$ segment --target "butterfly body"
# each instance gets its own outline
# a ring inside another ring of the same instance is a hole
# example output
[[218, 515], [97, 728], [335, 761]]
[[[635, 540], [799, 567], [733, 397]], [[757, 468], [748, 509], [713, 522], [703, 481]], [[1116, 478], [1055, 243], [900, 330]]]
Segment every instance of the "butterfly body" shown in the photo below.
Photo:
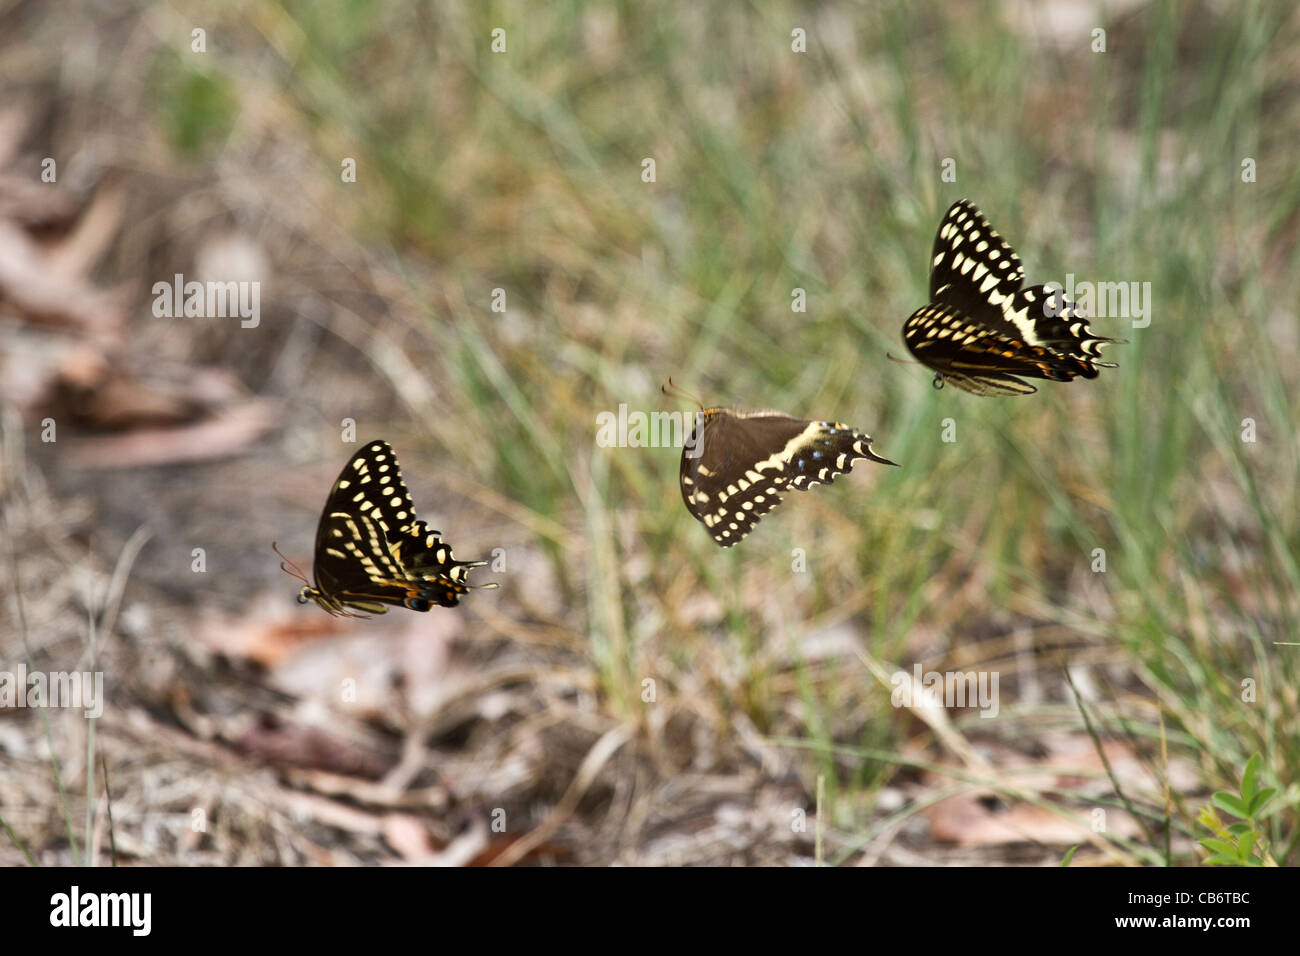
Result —
[[373, 441], [356, 453], [344, 468], [330, 491], [318, 526], [315, 550], [314, 582], [303, 585], [298, 595], [299, 604], [313, 601], [331, 614], [352, 616], [354, 609], [375, 614], [385, 613], [389, 605], [424, 612], [434, 606], [453, 607], [469, 589], [467, 570], [486, 563], [455, 561], [451, 547], [416, 514], [393, 451], [386, 441]]
[[739, 412], [728, 408], [714, 407], [701, 410], [681, 458], [680, 487], [688, 511], [704, 524], [718, 545], [729, 548], [739, 542], [761, 518], [781, 502], [783, 493], [829, 482], [850, 470], [852, 462], [863, 458], [887, 464], [894, 463], [873, 453], [870, 436], [837, 422], [802, 420], [774, 410]]
[[913, 313], [904, 324], [902, 337], [915, 358], [935, 371], [936, 388], [947, 382], [978, 395], [1030, 394], [1037, 389], [1019, 376], [1066, 382], [1076, 377], [1096, 378], [1100, 367], [1116, 367], [1099, 359], [1102, 345], [1122, 341], [1095, 335], [1073, 302], [1043, 285], [1024, 287], [1024, 268], [1017, 254], [997, 233], [972, 202], [960, 199], [948, 209], [937, 233], [931, 257], [930, 303]]

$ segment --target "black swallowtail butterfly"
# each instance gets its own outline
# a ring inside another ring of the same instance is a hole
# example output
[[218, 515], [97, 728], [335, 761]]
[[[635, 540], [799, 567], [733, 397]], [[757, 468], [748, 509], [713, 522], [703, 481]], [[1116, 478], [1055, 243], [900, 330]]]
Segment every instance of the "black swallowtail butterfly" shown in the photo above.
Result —
[[696, 425], [682, 453], [680, 472], [680, 489], [688, 511], [705, 525], [715, 541], [725, 549], [741, 541], [761, 518], [780, 503], [785, 492], [830, 482], [851, 469], [853, 461], [865, 459], [892, 465], [896, 463], [873, 453], [870, 436], [837, 422], [801, 420], [774, 410], [742, 412], [716, 406], [701, 410], [696, 417]]
[[416, 515], [410, 495], [403, 481], [396, 457], [387, 441], [373, 441], [357, 452], [343, 469], [330, 492], [319, 522], [315, 548], [314, 585], [298, 569], [281, 568], [305, 581], [297, 600], [304, 605], [309, 599], [333, 615], [355, 616], [349, 608], [380, 615], [389, 604], [423, 612], [434, 606], [455, 607], [461, 595], [468, 592], [467, 571], [487, 562], [456, 562], [449, 546]]
[[1010, 395], [1035, 393], [1036, 388], [1016, 377], [1020, 375], [1067, 382], [1078, 376], [1096, 378], [1099, 367], [1117, 367], [1099, 360], [1101, 346], [1123, 341], [1094, 335], [1085, 319], [1061, 291], [1048, 291], [1044, 285], [1025, 287], [1022, 261], [969, 200], [958, 200], [948, 210], [937, 232], [931, 260], [930, 304], [914, 312], [903, 325], [903, 338], [915, 358], [935, 371], [934, 386], [939, 389], [946, 382], [978, 395]]

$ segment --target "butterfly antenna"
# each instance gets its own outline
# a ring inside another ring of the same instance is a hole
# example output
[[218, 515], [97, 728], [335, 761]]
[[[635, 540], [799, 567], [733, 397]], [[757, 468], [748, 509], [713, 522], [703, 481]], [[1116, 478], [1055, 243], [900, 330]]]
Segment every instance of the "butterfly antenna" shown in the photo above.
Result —
[[661, 390], [665, 395], [683, 397], [693, 402], [702, 410], [704, 407], [702, 401], [695, 395], [687, 391], [672, 381], [670, 376], [667, 386], [661, 386]]
[[276, 542], [272, 542], [272, 547], [276, 554], [280, 556], [282, 560], [280, 566], [282, 570], [301, 580], [309, 586], [313, 583], [309, 580], [298, 566], [279, 551]]

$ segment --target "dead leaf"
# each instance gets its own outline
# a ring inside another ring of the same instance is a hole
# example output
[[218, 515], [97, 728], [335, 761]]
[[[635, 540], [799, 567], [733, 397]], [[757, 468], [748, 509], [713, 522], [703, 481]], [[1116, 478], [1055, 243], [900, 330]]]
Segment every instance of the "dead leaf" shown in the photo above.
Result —
[[259, 759], [272, 765], [312, 769], [373, 780], [379, 779], [394, 765], [395, 759], [375, 752], [317, 726], [293, 723], [279, 723], [266, 718], [232, 742], [239, 752]]
[[[1021, 801], [1010, 802], [994, 796], [993, 791], [973, 791], [951, 796], [927, 808], [920, 813], [930, 824], [930, 836], [936, 841], [965, 847], [992, 846], [1020, 843], [1066, 845], [1088, 839], [1092, 834], [1092, 808], [1062, 807], [1058, 810]], [[1139, 836], [1140, 828], [1127, 812], [1105, 807], [1105, 831], [1110, 837], [1131, 838]]]
[[214, 460], [238, 455], [273, 428], [279, 419], [280, 404], [267, 399], [250, 399], [216, 413], [212, 418], [196, 423], [169, 428], [147, 428], [116, 436], [78, 439], [72, 442], [66, 460], [68, 467], [91, 469], [117, 469]]
[[386, 843], [404, 860], [418, 860], [432, 855], [438, 851], [426, 824], [419, 818], [410, 814], [391, 812], [383, 816], [381, 823], [381, 834]]

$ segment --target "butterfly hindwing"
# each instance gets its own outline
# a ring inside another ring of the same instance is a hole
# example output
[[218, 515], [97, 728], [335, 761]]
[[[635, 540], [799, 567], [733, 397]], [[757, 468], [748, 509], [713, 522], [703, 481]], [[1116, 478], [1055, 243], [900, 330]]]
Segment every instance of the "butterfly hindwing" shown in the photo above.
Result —
[[949, 381], [975, 394], [1028, 394], [1036, 391], [1035, 387], [1019, 380], [1014, 375], [1028, 375], [1049, 378], [1058, 377], [1054, 369], [1061, 360], [1043, 347], [1030, 347], [1018, 339], [985, 331], [951, 306], [926, 306], [914, 313], [904, 328], [905, 340], [914, 355]]
[[834, 478], [849, 471], [854, 461], [864, 458], [893, 465], [872, 451], [870, 437], [841, 423], [800, 420], [776, 411], [741, 413], [720, 407], [701, 411], [691, 440], [683, 451], [680, 475], [681, 492], [689, 512], [704, 524], [718, 545], [729, 548], [745, 537], [762, 516], [774, 509], [788, 490], [803, 490], [815, 484], [832, 482]]
[[[462, 562], [455, 559], [450, 545], [440, 538], [440, 533], [430, 529], [422, 520], [418, 520], [398, 535], [396, 541], [390, 540], [391, 552], [402, 564], [410, 580], [421, 581], [425, 599], [444, 606], [456, 606], [459, 596], [469, 592], [468, 570], [485, 565], [485, 561]], [[481, 587], [494, 588], [496, 584], [488, 584]], [[441, 594], [441, 600], [434, 599]]]
[[1040, 285], [1023, 288], [1024, 270], [1020, 258], [969, 200], [959, 200], [949, 208], [937, 232], [931, 259], [930, 304], [914, 312], [903, 326], [904, 340], [916, 358], [936, 372], [936, 386], [946, 381], [977, 394], [1029, 394], [1037, 389], [1015, 377], [1021, 375], [1059, 381], [1097, 377], [1099, 367], [1115, 367], [1099, 360], [1101, 345], [1121, 340], [1095, 336], [1074, 303]]
[[1078, 374], [1088, 378], [1097, 377], [1097, 367], [1119, 367], [1114, 363], [1099, 361], [1102, 345], [1123, 341], [1112, 338], [1096, 336], [1088, 326], [1087, 319], [1078, 309], [1077, 304], [1065, 298], [1062, 290], [1049, 290], [1042, 284], [1016, 291], [1006, 309], [1006, 317], [1020, 329], [1028, 324], [1037, 343], [1079, 362], [1082, 367]]
[[304, 588], [300, 598], [313, 600], [332, 613], [348, 613], [348, 608], [383, 614], [388, 604], [425, 612], [435, 605], [453, 607], [468, 589], [467, 570], [484, 562], [456, 562], [449, 546], [416, 515], [411, 496], [403, 480], [395, 454], [386, 441], [372, 441], [355, 454], [345, 466], [330, 491], [318, 528], [315, 555], [315, 585]]

